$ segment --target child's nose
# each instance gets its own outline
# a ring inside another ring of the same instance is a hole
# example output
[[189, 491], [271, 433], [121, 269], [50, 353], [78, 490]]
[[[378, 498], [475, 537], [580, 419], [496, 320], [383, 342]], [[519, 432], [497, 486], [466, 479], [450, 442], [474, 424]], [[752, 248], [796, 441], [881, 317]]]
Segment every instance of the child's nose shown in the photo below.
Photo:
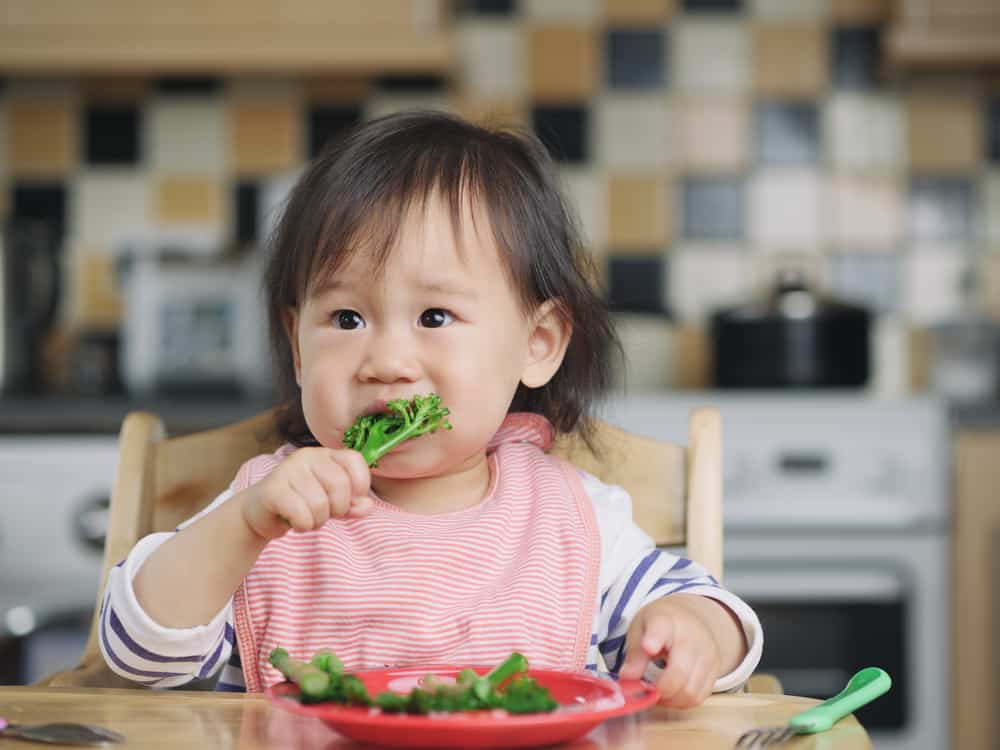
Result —
[[358, 372], [358, 378], [363, 382], [383, 382], [414, 381], [419, 378], [419, 369], [412, 345], [412, 339], [404, 332], [384, 329], [369, 339], [369, 345]]

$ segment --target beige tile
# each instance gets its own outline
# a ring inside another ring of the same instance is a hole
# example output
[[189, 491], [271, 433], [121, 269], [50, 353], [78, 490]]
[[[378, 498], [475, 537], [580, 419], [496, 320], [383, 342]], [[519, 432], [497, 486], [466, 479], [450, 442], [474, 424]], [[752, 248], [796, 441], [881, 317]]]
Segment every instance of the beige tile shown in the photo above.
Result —
[[626, 171], [645, 171], [664, 168], [675, 161], [675, 127], [670, 104], [664, 96], [629, 94], [609, 94], [599, 98], [596, 105], [594, 138], [598, 163], [603, 166]]
[[[2, 187], [9, 173], [8, 118], [6, 101], [0, 96], [0, 187]], [[0, 194], [4, 194], [6, 190], [0, 189]]]
[[707, 173], [740, 170], [748, 163], [750, 130], [748, 104], [741, 98], [718, 97], [706, 98], [687, 97], [676, 102], [675, 111], [677, 115], [679, 135], [678, 158], [690, 172]]
[[225, 224], [223, 189], [219, 179], [200, 177], [164, 177], [159, 180], [155, 188], [156, 222], [162, 224], [190, 224], [220, 226]]
[[485, 21], [473, 21], [460, 24], [457, 28], [457, 52], [460, 89], [468, 95], [485, 98], [498, 97], [509, 98], [525, 96], [527, 90], [527, 77], [525, 67], [525, 35], [520, 26], [507, 22]]
[[836, 93], [828, 98], [824, 116], [831, 163], [834, 168], [840, 170], [885, 172], [900, 170], [903, 165], [905, 142], [903, 115], [898, 97], [850, 93]]
[[707, 19], [690, 20], [684, 19], [671, 25], [671, 44], [674, 81], [678, 91], [700, 95], [715, 93], [737, 94], [746, 92], [750, 79], [750, 45], [745, 23], [738, 21]]
[[171, 97], [155, 99], [147, 108], [147, 127], [148, 151], [152, 168], [160, 173], [205, 175], [220, 174], [226, 170], [228, 153], [226, 137], [224, 106], [218, 97]]
[[904, 219], [903, 190], [899, 180], [889, 177], [874, 177], [839, 175], [832, 178], [833, 238], [835, 243], [855, 249], [887, 249], [902, 239]]
[[528, 101], [522, 98], [496, 98], [460, 97], [453, 102], [454, 111], [462, 117], [472, 122], [489, 127], [530, 127], [530, 114]]
[[77, 165], [77, 128], [75, 107], [65, 100], [47, 99], [11, 99], [8, 105], [7, 113], [9, 172], [12, 177], [60, 177]]
[[251, 176], [277, 172], [290, 168], [301, 160], [303, 155], [301, 114], [295, 100], [283, 97], [272, 99], [236, 98], [230, 104], [229, 118], [230, 130], [230, 163], [239, 176]]
[[115, 328], [121, 323], [123, 311], [123, 300], [116, 282], [114, 263], [115, 257], [108, 248], [77, 245], [70, 250], [70, 285], [67, 315], [67, 324], [72, 329], [102, 329]]
[[530, 72], [529, 90], [535, 99], [550, 102], [567, 101], [590, 97], [596, 90], [598, 79], [598, 52], [596, 31], [586, 28], [559, 27], [547, 26], [531, 30], [529, 38]]
[[952, 94], [942, 92], [912, 94], [904, 98], [904, 106], [907, 135], [908, 159], [911, 169], [923, 172], [946, 173], [959, 173], [977, 168], [980, 161], [983, 136], [981, 106], [977, 98], [967, 94]]
[[604, 0], [604, 12], [606, 20], [615, 23], [655, 23], [667, 20], [673, 16], [677, 4], [676, 0]]
[[419, 109], [454, 111], [456, 106], [447, 95], [439, 92], [427, 93], [390, 93], [382, 92], [369, 97], [364, 101], [363, 112], [363, 120], [368, 120], [394, 113], [408, 110]]
[[816, 97], [826, 89], [828, 61], [826, 28], [816, 24], [802, 23], [759, 23], [752, 28], [753, 46], [754, 89], [758, 95], [773, 97]]
[[675, 329], [675, 346], [676, 366], [674, 374], [675, 379], [674, 386], [680, 389], [705, 389], [711, 385], [712, 355], [710, 338], [705, 327], [697, 324], [682, 324]]
[[825, 217], [828, 210], [823, 178], [816, 172], [808, 169], [774, 168], [758, 171], [751, 181], [750, 193], [750, 235], [756, 248], [770, 252], [779, 251], [817, 251], [827, 237]]
[[601, 5], [601, 0], [521, 0], [522, 13], [530, 20], [548, 21], [553, 20], [579, 22], [594, 22], [600, 17]]
[[75, 181], [71, 192], [70, 211], [75, 234], [79, 242], [91, 247], [103, 247], [111, 251], [117, 251], [121, 242], [128, 237], [145, 231], [151, 222], [150, 180], [145, 174], [126, 169], [102, 169], [83, 172]]
[[608, 193], [609, 235], [608, 240], [610, 252], [623, 251], [633, 254], [637, 251], [648, 251], [652, 254], [661, 254], [671, 239], [673, 227], [673, 191], [666, 178], [650, 176], [634, 176], [612, 175], [609, 180]]
[[832, 19], [839, 22], [877, 22], [884, 21], [889, 15], [891, 0], [830, 0], [831, 5], [830, 12]]

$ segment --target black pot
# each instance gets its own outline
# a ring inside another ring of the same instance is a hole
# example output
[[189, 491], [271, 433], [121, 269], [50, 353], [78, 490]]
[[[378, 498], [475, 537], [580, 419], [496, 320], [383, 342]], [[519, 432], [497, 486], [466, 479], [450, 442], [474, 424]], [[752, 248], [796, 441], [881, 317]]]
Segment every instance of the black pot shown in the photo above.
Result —
[[867, 382], [870, 372], [870, 345], [871, 313], [864, 307], [817, 295], [797, 273], [780, 276], [771, 294], [761, 301], [717, 311], [711, 318], [711, 334], [713, 353], [713, 384], [720, 388], [828, 388], [861, 387]]

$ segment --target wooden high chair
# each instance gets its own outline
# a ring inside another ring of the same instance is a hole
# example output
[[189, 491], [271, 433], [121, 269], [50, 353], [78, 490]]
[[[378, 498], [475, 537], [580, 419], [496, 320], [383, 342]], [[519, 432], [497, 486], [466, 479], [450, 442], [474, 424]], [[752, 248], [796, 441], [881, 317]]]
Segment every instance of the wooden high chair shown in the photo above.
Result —
[[[85, 650], [77, 667], [48, 676], [37, 684], [51, 686], [142, 687], [108, 670], [98, 645], [99, 607], [110, 568], [123, 559], [140, 538], [153, 532], [173, 529], [210, 503], [231, 482], [241, 464], [255, 455], [272, 451], [278, 446], [270, 412], [224, 427], [168, 439], [161, 418], [143, 411], [127, 414], [119, 436], [119, 462], [113, 489], [104, 553], [100, 592]], [[561, 436], [552, 451], [609, 483], [621, 485], [631, 494], [635, 522], [660, 545], [686, 545], [688, 556], [706, 567], [718, 580], [722, 579], [722, 509], [721, 424], [718, 412], [705, 407], [691, 415], [689, 447], [644, 438], [599, 421], [595, 432], [596, 454], [577, 435]]]

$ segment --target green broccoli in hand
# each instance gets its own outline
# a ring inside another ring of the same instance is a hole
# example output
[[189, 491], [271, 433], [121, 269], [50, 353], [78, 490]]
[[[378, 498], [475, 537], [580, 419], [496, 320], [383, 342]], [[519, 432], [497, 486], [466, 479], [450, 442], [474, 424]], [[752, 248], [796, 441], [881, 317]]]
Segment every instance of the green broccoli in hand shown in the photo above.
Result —
[[344, 434], [343, 442], [348, 447], [362, 453], [367, 464], [371, 467], [377, 466], [377, 460], [406, 440], [441, 429], [452, 429], [447, 419], [449, 410], [441, 405], [439, 396], [435, 394], [425, 396], [415, 395], [412, 400], [398, 399], [388, 402], [386, 413], [360, 416]]

